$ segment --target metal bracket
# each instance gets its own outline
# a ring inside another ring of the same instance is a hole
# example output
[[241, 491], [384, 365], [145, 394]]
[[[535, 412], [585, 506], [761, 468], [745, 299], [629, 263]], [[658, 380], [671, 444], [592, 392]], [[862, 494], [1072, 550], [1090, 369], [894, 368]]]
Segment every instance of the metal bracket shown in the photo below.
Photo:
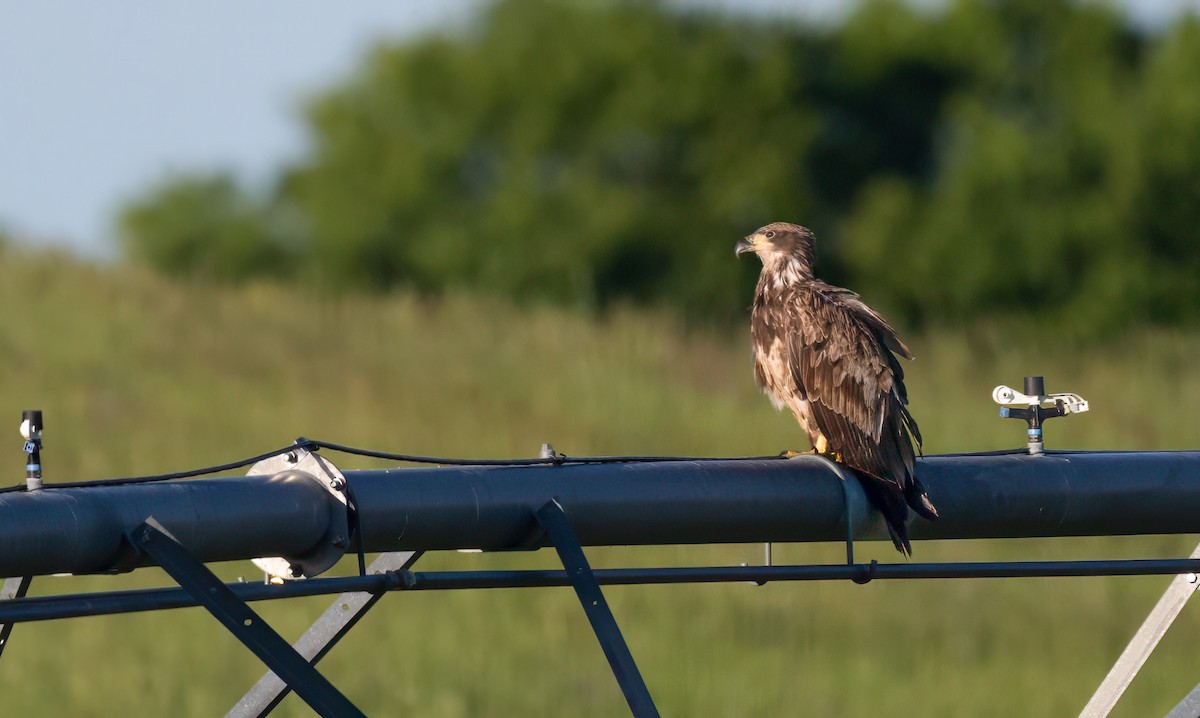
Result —
[[265, 572], [269, 582], [279, 583], [285, 580], [308, 578], [318, 575], [329, 569], [341, 559], [349, 545], [349, 509], [345, 490], [347, 483], [343, 473], [326, 458], [304, 448], [298, 447], [255, 463], [248, 471], [248, 476], [279, 475], [290, 471], [316, 481], [340, 502], [345, 510], [334, 510], [330, 523], [330, 531], [311, 553], [298, 558], [266, 557], [252, 559], [253, 563]]
[[597, 581], [584, 554], [579, 541], [561, 505], [553, 498], [534, 514], [537, 523], [546, 531], [559, 556], [633, 714], [637, 718], [658, 718], [659, 714]]
[[[843, 466], [823, 455], [805, 454], [798, 454], [788, 460], [817, 460], [823, 462], [835, 475], [839, 480], [843, 496], [844, 515], [846, 526], [845, 544], [847, 565], [855, 565], [855, 558], [854, 541], [855, 531], [854, 512], [861, 509], [862, 500], [857, 501], [851, 485], [859, 487], [859, 483]], [[764, 566], [773, 567], [773, 546], [772, 542], [765, 542], [764, 547]], [[761, 580], [753, 582], [759, 586], [764, 586], [768, 581]], [[855, 582], [864, 583], [871, 579], [862, 580], [855, 578]]]
[[318, 715], [335, 717], [366, 716], [344, 696], [227, 586], [161, 526], [153, 517], [149, 517], [129, 536], [133, 545], [153, 558], [173, 579], [291, 687]]
[[[806, 458], [818, 460], [827, 466], [839, 480], [843, 496], [843, 504], [846, 527], [846, 565], [855, 565], [854, 541], [855, 533], [854, 513], [864, 510], [865, 498], [862, 494], [861, 484], [843, 466], [823, 455], [812, 455], [803, 454], [789, 460]], [[859, 489], [856, 495], [852, 487]]]
[[[20, 599], [26, 595], [32, 580], [32, 575], [23, 577], [14, 577], [6, 578], [0, 588], [0, 600]], [[6, 648], [13, 628], [14, 622], [0, 624], [0, 654]]]
[[847, 565], [854, 565], [855, 561], [854, 548], [854, 529], [851, 492], [849, 485], [850, 478], [841, 467], [837, 467], [843, 495], [844, 503], [846, 526], [846, 561]]
[[[1103, 718], [1109, 714], [1178, 615], [1200, 585], [1200, 577], [1194, 572], [1176, 576], [1122, 653], [1080, 714], [1080, 718]], [[1200, 557], [1200, 544], [1189, 557], [1195, 559]], [[1195, 712], [1186, 714], [1195, 717]]]
[[[382, 597], [382, 593], [347, 592], [340, 595], [293, 645], [297, 653], [313, 666], [326, 655], [333, 647]], [[290, 687], [273, 672], [268, 672], [251, 688], [227, 714], [225, 718], [261, 718], [269, 714], [288, 694]], [[379, 555], [366, 570], [370, 575], [407, 569], [421, 556], [420, 552], [390, 552]]]

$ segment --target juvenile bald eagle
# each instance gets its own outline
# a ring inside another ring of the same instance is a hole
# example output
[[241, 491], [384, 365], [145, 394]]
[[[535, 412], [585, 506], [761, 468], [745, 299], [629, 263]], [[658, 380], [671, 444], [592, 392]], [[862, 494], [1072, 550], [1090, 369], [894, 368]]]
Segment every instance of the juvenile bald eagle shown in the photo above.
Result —
[[814, 277], [814, 236], [808, 228], [779, 221], [761, 228], [736, 244], [736, 255], [753, 250], [764, 263], [753, 300], [752, 331], [756, 381], [778, 410], [790, 409], [818, 453], [830, 455], [856, 472], [871, 503], [882, 513], [896, 549], [908, 556], [912, 553], [906, 527], [909, 506], [926, 519], [935, 519], [938, 513], [915, 475], [915, 450], [920, 451], [921, 433], [907, 406], [908, 401], [898, 356], [912, 360], [912, 354], [881, 315], [866, 305], [855, 292], [824, 283]]

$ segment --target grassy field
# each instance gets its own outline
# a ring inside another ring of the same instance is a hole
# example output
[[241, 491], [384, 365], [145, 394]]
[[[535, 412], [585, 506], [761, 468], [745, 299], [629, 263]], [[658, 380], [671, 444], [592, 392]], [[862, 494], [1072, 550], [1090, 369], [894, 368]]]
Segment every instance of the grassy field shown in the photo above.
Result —
[[[791, 418], [777, 415], [753, 386], [746, 333], [685, 333], [666, 316], [629, 311], [599, 321], [555, 310], [519, 310], [494, 300], [454, 297], [434, 303], [407, 295], [323, 300], [300, 287], [179, 285], [130, 268], [100, 268], [52, 254], [0, 253], [0, 426], [10, 416], [12, 433], [0, 452], [13, 484], [24, 476], [17, 426], [22, 408], [46, 410], [48, 482], [159, 472], [223, 462], [281, 445], [300, 435], [406, 452], [488, 457], [531, 456], [545, 440], [566, 453], [760, 454], [805, 447]], [[1046, 579], [609, 588], [607, 596], [664, 716], [1059, 716], [1077, 713], [1167, 582], [1164, 578]], [[623, 700], [571, 591], [565, 589], [390, 595], [321, 665], [324, 672], [371, 716], [622, 716]], [[1013, 447], [1023, 442], [1023, 424], [997, 419], [991, 387], [1042, 372], [1051, 391], [1074, 390], [1092, 401], [1092, 413], [1049, 424], [1048, 443], [1057, 448], [1195, 449], [1200, 421], [1200, 335], [1142, 332], [1099, 347], [1062, 346], [989, 326], [911, 338], [910, 393], [931, 453]], [[0, 704], [7, 715], [221, 715], [262, 672], [258, 661], [201, 610], [19, 625], [0, 665]], [[917, 543], [918, 560], [1186, 556], [1196, 536]], [[1131, 689], [1116, 715], [1162, 715], [1200, 679], [1200, 661], [1194, 650], [1200, 612], [1187, 610]], [[589, 549], [595, 565], [733, 564], [760, 559], [758, 546]], [[34, 582], [34, 594], [164, 584], [161, 573], [149, 569], [121, 577], [46, 578]], [[553, 566], [552, 554], [438, 555], [422, 559], [423, 568]], [[296, 636], [326, 604], [316, 599], [258, 606], [284, 636]], [[842, 554], [839, 545], [777, 546], [778, 561], [833, 562]], [[860, 546], [862, 558], [897, 559], [888, 543]], [[217, 567], [223, 577], [256, 576], [249, 562]], [[311, 714], [292, 696], [276, 714]]]

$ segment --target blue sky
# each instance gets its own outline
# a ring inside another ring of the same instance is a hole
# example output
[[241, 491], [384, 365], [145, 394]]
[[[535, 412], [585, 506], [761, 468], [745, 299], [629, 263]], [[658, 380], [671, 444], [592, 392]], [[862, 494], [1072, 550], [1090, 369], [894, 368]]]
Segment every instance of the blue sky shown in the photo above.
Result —
[[466, 18], [474, 2], [461, 0], [438, 3], [356, 0], [352, 3], [208, 0], [201, 3], [71, 3], [52, 1], [0, 4], [0, 226], [37, 243], [65, 244], [92, 256], [111, 254], [110, 227], [114, 208], [123, 200], [172, 171], [226, 167], [253, 181], [266, 179], [283, 160], [302, 151], [305, 138], [296, 114], [306, 94], [349, 72], [363, 49], [378, 38], [402, 36]]
[[[111, 220], [118, 203], [172, 172], [227, 167], [249, 181], [266, 181], [282, 162], [303, 152], [306, 137], [296, 114], [306, 95], [351, 71], [365, 47], [377, 39], [408, 35], [464, 21], [477, 0], [358, 0], [348, 3], [270, 0], [207, 0], [203, 3], [48, 2], [7, 2], [0, 6], [0, 226], [32, 243], [65, 245], [92, 257], [112, 256]], [[837, 15], [838, 0], [703, 0], [703, 4], [731, 9], [751, 6], [756, 13], [828, 18]], [[1184, 7], [1200, 9], [1200, 0], [1149, 0], [1124, 3], [1142, 23], [1155, 25]]]

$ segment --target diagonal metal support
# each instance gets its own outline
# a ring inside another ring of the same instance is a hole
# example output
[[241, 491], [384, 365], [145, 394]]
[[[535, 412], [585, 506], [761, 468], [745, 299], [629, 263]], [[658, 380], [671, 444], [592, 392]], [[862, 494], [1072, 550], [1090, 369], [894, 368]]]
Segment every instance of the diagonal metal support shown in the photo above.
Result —
[[[1110, 713], [1170, 626], [1200, 585], [1200, 577], [1195, 572], [1177, 575], [1129, 643], [1081, 713], [1079, 718], [1103, 718]], [[1200, 558], [1200, 545], [1190, 554], [1193, 559]]]
[[[0, 600], [7, 600], [23, 598], [26, 594], [32, 581], [32, 576], [6, 578], [0, 588]], [[0, 654], [6, 648], [14, 625], [12, 622], [0, 624]]]
[[1172, 710], [1165, 718], [1195, 718], [1200, 715], [1200, 685], [1198, 685], [1178, 704]]
[[131, 542], [155, 560], [171, 577], [277, 674], [319, 715], [340, 718], [365, 716], [325, 678], [193, 555], [173, 538], [154, 518], [150, 517], [132, 533]]
[[560, 558], [634, 716], [638, 718], [658, 718], [659, 714], [597, 581], [584, 554], [579, 541], [561, 505], [554, 498], [535, 513], [538, 523], [547, 533]]
[[[348, 592], [341, 594], [292, 646], [299, 655], [313, 665], [322, 659], [333, 647], [382, 597], [382, 593]], [[249, 690], [227, 714], [225, 718], [261, 718], [269, 714], [292, 689], [273, 672], [269, 671]], [[377, 557], [365, 571], [369, 575], [401, 570], [410, 568], [420, 556], [419, 552], [386, 552]]]

